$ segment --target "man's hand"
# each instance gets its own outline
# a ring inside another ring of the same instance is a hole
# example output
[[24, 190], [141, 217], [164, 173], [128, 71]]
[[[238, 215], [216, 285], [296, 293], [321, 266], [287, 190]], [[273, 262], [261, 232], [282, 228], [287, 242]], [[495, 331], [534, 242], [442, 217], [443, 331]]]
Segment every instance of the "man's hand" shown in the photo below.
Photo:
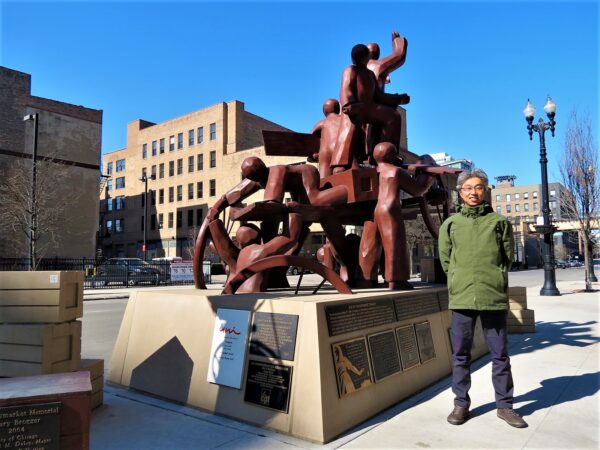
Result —
[[392, 34], [392, 40], [396, 39], [394, 38], [399, 38], [400, 36], [400, 35], [397, 31], [393, 31]]
[[358, 102], [356, 103], [348, 104], [346, 105], [342, 108], [342, 112], [350, 116], [355, 116], [360, 114], [363, 108], [363, 103]]
[[396, 94], [396, 95], [398, 99], [398, 104], [400, 105], [404, 105], [409, 103], [410, 101], [410, 97], [408, 94], [404, 93], [402, 94]]

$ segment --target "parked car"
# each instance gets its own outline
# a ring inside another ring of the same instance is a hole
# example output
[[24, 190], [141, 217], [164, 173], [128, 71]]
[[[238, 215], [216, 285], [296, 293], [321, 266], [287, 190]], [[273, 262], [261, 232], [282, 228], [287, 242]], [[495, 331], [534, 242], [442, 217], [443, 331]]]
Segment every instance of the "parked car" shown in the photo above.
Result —
[[294, 275], [298, 275], [304, 271], [304, 274], [309, 274], [313, 272], [310, 270], [295, 266], [290, 266], [287, 271], [288, 274]]
[[91, 280], [94, 287], [96, 284], [105, 285], [112, 282], [121, 283], [126, 285], [133, 286], [139, 283], [151, 283], [157, 285], [160, 283], [162, 276], [161, 271], [157, 268], [138, 258], [111, 258], [97, 268], [96, 274]]
[[581, 261], [572, 259], [574, 260], [569, 260], [567, 263], [569, 268], [570, 267], [579, 267], [583, 266], [583, 263]]
[[556, 260], [555, 261], [555, 267], [558, 268], [566, 269], [568, 265], [566, 260], [558, 259]]

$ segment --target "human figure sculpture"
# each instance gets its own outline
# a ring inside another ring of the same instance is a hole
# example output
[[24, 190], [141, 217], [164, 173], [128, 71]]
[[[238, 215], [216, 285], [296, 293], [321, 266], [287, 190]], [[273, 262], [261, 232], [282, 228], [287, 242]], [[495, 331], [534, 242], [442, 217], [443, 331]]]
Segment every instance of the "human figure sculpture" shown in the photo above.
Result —
[[320, 138], [320, 145], [318, 155], [314, 155], [312, 159], [318, 161], [319, 171], [320, 178], [324, 178], [332, 174], [331, 161], [332, 155], [335, 149], [339, 130], [342, 119], [340, 112], [340, 105], [338, 101], [334, 99], [327, 99], [323, 105], [323, 111], [325, 118], [319, 121], [312, 129], [311, 134]]
[[394, 31], [392, 34], [392, 53], [386, 57], [379, 59], [380, 55], [380, 46], [376, 43], [371, 43], [367, 44], [369, 51], [370, 59], [367, 64], [367, 68], [373, 72], [378, 82], [380, 88], [384, 90], [385, 84], [389, 82], [389, 77], [390, 73], [402, 66], [406, 59], [407, 49], [408, 43], [406, 39], [400, 36], [398, 32]]
[[364, 160], [367, 156], [364, 151], [364, 140], [360, 132], [363, 125], [368, 124], [381, 128], [381, 140], [392, 143], [398, 148], [400, 141], [401, 125], [402, 121], [400, 112], [395, 109], [401, 104], [407, 103], [409, 99], [406, 94], [387, 94], [380, 87], [374, 73], [366, 67], [370, 57], [369, 48], [361, 43], [353, 47], [351, 54], [353, 64], [347, 67], [343, 72], [340, 93], [340, 103], [344, 114], [340, 128], [331, 164], [334, 168], [334, 173], [351, 167], [354, 158]]
[[[359, 252], [359, 265], [362, 275], [368, 284], [376, 283], [379, 258], [382, 245], [384, 251], [385, 269], [385, 279], [388, 283], [388, 287], [393, 290], [400, 290], [413, 289], [408, 281], [410, 277], [409, 259], [404, 222], [402, 218], [402, 205], [400, 197], [400, 190], [404, 191], [413, 196], [422, 196], [431, 186], [435, 177], [425, 172], [411, 176], [409, 172], [398, 166], [400, 162], [397, 156], [397, 150], [393, 144], [385, 142], [377, 145], [374, 150], [373, 155], [376, 162], [379, 179], [379, 188], [378, 199], [374, 213], [374, 221], [365, 221]], [[435, 165], [434, 161], [428, 154], [419, 158], [419, 163]]]

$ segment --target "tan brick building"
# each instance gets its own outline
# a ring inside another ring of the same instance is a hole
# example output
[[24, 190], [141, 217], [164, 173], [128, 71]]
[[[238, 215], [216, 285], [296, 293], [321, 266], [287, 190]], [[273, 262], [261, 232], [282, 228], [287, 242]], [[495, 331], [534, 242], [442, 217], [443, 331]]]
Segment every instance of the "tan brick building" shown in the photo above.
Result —
[[[241, 101], [221, 103], [157, 124], [139, 120], [129, 123], [127, 131], [127, 148], [104, 154], [103, 173], [109, 176], [101, 195], [100, 217], [101, 233], [100, 245], [104, 256], [143, 257], [142, 245], [144, 232], [144, 184], [140, 179], [145, 173], [148, 178], [148, 194], [146, 239], [147, 257], [178, 256], [189, 258], [193, 238], [209, 207], [224, 193], [241, 181], [240, 165], [245, 157], [254, 156], [263, 157], [267, 165], [306, 161], [301, 158], [269, 157], [265, 159], [261, 130], [289, 131], [281, 126], [246, 111]], [[247, 201], [260, 200], [263, 193], [259, 192]]]
[[[39, 222], [39, 228], [48, 228], [40, 236], [38, 257], [53, 258], [72, 258], [93, 257], [95, 252], [97, 227], [102, 111], [31, 95], [31, 75], [0, 66], [0, 170], [2, 177], [0, 184], [14, 177], [18, 170], [23, 171], [24, 186], [30, 187], [29, 182], [34, 129], [31, 121], [25, 122], [24, 116], [38, 113], [38, 181], [47, 180], [36, 188], [41, 221], [55, 213], [51, 227]], [[12, 224], [3, 223], [0, 238], [0, 257], [24, 258], [28, 256], [28, 239], [22, 231], [12, 232]], [[27, 200], [21, 206], [25, 209]]]

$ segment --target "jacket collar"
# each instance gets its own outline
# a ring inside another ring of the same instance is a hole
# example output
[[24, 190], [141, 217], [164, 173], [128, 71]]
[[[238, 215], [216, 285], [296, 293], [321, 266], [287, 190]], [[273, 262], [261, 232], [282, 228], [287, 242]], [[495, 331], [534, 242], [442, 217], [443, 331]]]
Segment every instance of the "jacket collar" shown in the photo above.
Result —
[[493, 209], [488, 203], [484, 201], [484, 202], [474, 207], [470, 207], [466, 205], [457, 205], [457, 212], [461, 214], [462, 216], [471, 218], [475, 218], [483, 216], [493, 211]]

